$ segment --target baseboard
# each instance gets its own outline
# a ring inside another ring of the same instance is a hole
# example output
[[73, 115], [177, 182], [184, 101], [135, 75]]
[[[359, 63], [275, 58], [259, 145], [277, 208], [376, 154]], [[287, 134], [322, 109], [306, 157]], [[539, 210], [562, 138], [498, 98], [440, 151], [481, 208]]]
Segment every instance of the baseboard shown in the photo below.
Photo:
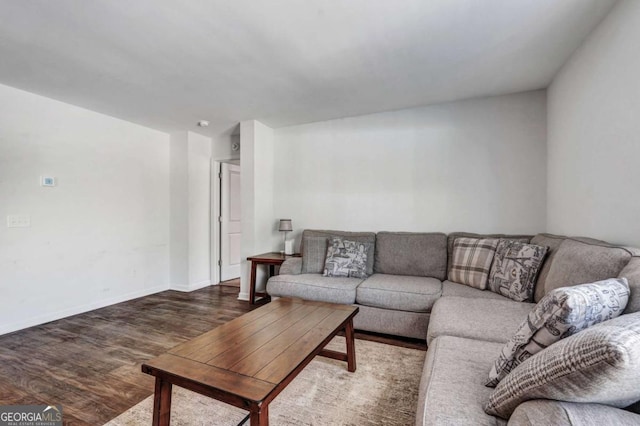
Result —
[[106, 299], [88, 304], [77, 306], [70, 308], [29, 319], [29, 320], [17, 322], [0, 326], [0, 335], [5, 334], [57, 320], [119, 303], [164, 291], [169, 289], [167, 285], [145, 289], [125, 294], [108, 299]]
[[245, 301], [249, 301], [249, 293], [246, 293], [240, 292], [238, 295], [237, 299], [240, 300]]
[[197, 290], [211, 285], [211, 281], [210, 280], [207, 280], [196, 283], [186, 284], [171, 284], [169, 289], [173, 290], [185, 292], [189, 292]]

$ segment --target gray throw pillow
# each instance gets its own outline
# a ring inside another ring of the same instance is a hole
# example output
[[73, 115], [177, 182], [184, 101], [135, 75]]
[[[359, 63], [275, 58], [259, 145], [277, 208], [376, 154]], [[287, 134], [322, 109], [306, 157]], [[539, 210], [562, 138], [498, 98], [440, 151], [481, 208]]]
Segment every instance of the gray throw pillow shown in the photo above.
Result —
[[454, 242], [451, 264], [449, 269], [448, 280], [463, 284], [482, 290], [486, 289], [487, 282], [496, 247], [499, 240], [494, 239], [456, 238]]
[[302, 267], [301, 274], [312, 273], [322, 273], [324, 269], [325, 259], [327, 248], [327, 237], [313, 236], [311, 237], [305, 237], [303, 242], [302, 261]]
[[629, 298], [629, 288], [625, 278], [606, 280], [594, 283], [556, 289], [545, 296], [533, 309], [514, 335], [505, 345], [490, 371], [487, 386], [495, 386], [520, 364], [527, 359], [558, 341], [596, 324], [617, 317], [623, 313]]
[[540, 269], [547, 251], [547, 247], [525, 243], [515, 240], [499, 239], [490, 273], [488, 287], [491, 291], [520, 302], [533, 300], [536, 278]]
[[507, 419], [523, 401], [538, 399], [603, 404], [621, 408], [626, 407], [640, 399], [640, 312], [620, 316], [616, 318], [596, 325], [567, 338], [551, 346], [528, 359], [498, 384], [485, 407], [485, 413]]
[[367, 278], [367, 257], [370, 247], [370, 243], [351, 241], [337, 237], [329, 238], [324, 269], [323, 276], [336, 277]]

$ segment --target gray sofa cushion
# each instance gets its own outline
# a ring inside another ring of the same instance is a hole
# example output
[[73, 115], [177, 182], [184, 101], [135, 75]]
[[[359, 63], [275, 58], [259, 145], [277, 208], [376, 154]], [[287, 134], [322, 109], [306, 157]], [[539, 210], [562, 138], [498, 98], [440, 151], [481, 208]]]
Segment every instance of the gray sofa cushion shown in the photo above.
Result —
[[624, 408], [640, 399], [640, 312], [620, 316], [611, 320], [598, 324], [560, 341], [526, 360], [499, 383], [485, 408], [486, 413], [508, 418], [519, 404], [528, 400], [540, 398], [573, 402], [587, 402], [605, 404]]
[[481, 234], [466, 232], [454, 232], [447, 235], [447, 254], [449, 261], [452, 257], [454, 243], [455, 239], [461, 237], [482, 239], [484, 238], [509, 239], [513, 239], [527, 243], [531, 241], [532, 235], [521, 235], [499, 234]]
[[483, 408], [492, 390], [484, 386], [487, 371], [500, 350], [501, 344], [449, 336], [440, 336], [429, 345], [420, 385], [416, 421], [417, 426], [438, 425], [505, 425], [504, 421], [484, 413]]
[[554, 256], [545, 284], [545, 294], [556, 288], [594, 282], [618, 276], [631, 257], [630, 251], [624, 248], [611, 246], [595, 240], [570, 238], [563, 241]]
[[443, 282], [442, 287], [443, 287], [442, 296], [445, 297], [450, 297], [450, 296], [488, 299], [501, 300], [511, 300], [496, 293], [489, 291], [482, 291], [463, 284], [453, 282], [448, 280]]
[[579, 425], [584, 426], [600, 426], [605, 425], [628, 426], [640, 425], [640, 415], [632, 413], [613, 407], [599, 404], [577, 403], [553, 401], [540, 399], [528, 401], [519, 405], [509, 419], [508, 426], [536, 426], [540, 425], [571, 426]]
[[362, 283], [356, 290], [356, 302], [361, 305], [412, 312], [430, 312], [433, 305], [441, 296], [442, 284], [440, 280], [433, 278], [413, 276], [378, 274], [374, 274]]
[[627, 313], [631, 313], [640, 311], [640, 256], [633, 256], [628, 263], [620, 273], [619, 277], [627, 278], [630, 290], [630, 297], [626, 308], [624, 312]]
[[267, 283], [267, 293], [272, 296], [281, 297], [294, 297], [308, 300], [319, 301], [343, 304], [351, 304], [355, 303], [356, 293], [356, 288], [364, 280], [357, 278], [340, 278], [326, 277], [316, 274], [303, 274], [299, 275], [277, 275], [269, 279]]
[[374, 268], [375, 273], [397, 275], [404, 275], [432, 277], [442, 280], [446, 279], [447, 267], [447, 236], [443, 233], [416, 233], [394, 232], [379, 232], [376, 237], [375, 261]]
[[[327, 238], [333, 236], [342, 237], [352, 241], [363, 242], [368, 242], [372, 244], [367, 255], [367, 275], [373, 274], [374, 256], [376, 234], [371, 232], [353, 232], [326, 230], [312, 230], [308, 229], [303, 231], [301, 243], [301, 252], [305, 257], [305, 237], [322, 237]], [[314, 270], [307, 271], [304, 266], [304, 259], [303, 262], [303, 273], [322, 273], [324, 268], [324, 262], [326, 254], [327, 243], [324, 239], [324, 246], [318, 251], [319, 255], [317, 260], [321, 257], [319, 261], [321, 263], [321, 267], [317, 272]], [[313, 262], [313, 266], [318, 263]]]
[[[510, 339], [535, 305], [530, 303], [517, 302], [506, 299], [500, 300], [477, 299], [462, 297], [443, 297], [433, 305], [427, 336], [427, 344], [437, 337], [444, 335], [489, 341], [504, 344]], [[502, 345], [500, 345], [495, 357], [485, 371], [483, 385], [486, 380], [488, 371], [499, 354]]]
[[538, 234], [531, 239], [531, 244], [548, 247], [547, 254], [537, 277], [534, 296], [534, 302], [539, 302], [546, 293], [545, 289], [545, 285], [550, 268], [558, 248], [562, 242], [566, 237], [542, 233], [544, 234]]
[[392, 310], [361, 305], [359, 305], [359, 312], [354, 318], [354, 328], [361, 330], [407, 337], [417, 339], [425, 339], [427, 333], [427, 329], [430, 313], [421, 313]]
[[302, 273], [302, 259], [303, 258], [299, 257], [288, 258], [288, 259], [284, 261], [279, 270], [279, 274], [284, 275], [297, 275]]

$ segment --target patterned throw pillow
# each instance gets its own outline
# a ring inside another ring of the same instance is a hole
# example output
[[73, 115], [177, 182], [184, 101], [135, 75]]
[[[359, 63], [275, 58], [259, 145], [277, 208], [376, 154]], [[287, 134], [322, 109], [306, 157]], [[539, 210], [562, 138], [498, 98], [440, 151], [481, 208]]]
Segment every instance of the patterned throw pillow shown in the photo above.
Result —
[[498, 384], [485, 407], [485, 413], [508, 419], [518, 405], [527, 400], [537, 399], [604, 404], [620, 408], [629, 406], [640, 399], [640, 316], [640, 312], [622, 315], [614, 319], [596, 325], [563, 340], [542, 351], [528, 359]]
[[370, 248], [371, 243], [358, 242], [347, 240], [337, 237], [333, 237], [329, 239], [327, 250], [323, 276], [336, 277], [367, 278], [366, 268], [367, 264], [367, 254]]
[[453, 249], [452, 259], [448, 277], [450, 281], [459, 283], [483, 290], [486, 289], [488, 277], [498, 241], [498, 239], [455, 238]]
[[514, 240], [500, 239], [496, 251], [489, 278], [488, 289], [516, 301], [532, 301], [535, 287], [536, 278], [548, 249], [547, 247], [530, 244]]
[[514, 335], [502, 349], [501, 353], [489, 373], [489, 379], [485, 386], [494, 387], [516, 367], [530, 357], [558, 341], [574, 334], [595, 324], [617, 317], [624, 311], [630, 295], [628, 284], [626, 278], [619, 278], [601, 281], [594, 283], [556, 289], [547, 294], [533, 309]]

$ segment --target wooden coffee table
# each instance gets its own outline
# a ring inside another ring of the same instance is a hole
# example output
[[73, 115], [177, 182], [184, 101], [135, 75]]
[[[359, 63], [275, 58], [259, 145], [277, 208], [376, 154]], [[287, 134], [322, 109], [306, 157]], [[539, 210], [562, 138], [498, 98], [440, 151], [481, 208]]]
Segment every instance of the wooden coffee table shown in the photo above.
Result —
[[[353, 327], [353, 319], [359, 308], [352, 306], [281, 298], [241, 316], [198, 337], [177, 346], [142, 365], [142, 371], [156, 377], [153, 416], [153, 425], [169, 425], [172, 385], [174, 384], [249, 411], [250, 425], [268, 425], [268, 405], [298, 374], [317, 355], [345, 361], [349, 372], [356, 371], [356, 362]], [[339, 331], [344, 331], [346, 338], [346, 353], [323, 349]]]

